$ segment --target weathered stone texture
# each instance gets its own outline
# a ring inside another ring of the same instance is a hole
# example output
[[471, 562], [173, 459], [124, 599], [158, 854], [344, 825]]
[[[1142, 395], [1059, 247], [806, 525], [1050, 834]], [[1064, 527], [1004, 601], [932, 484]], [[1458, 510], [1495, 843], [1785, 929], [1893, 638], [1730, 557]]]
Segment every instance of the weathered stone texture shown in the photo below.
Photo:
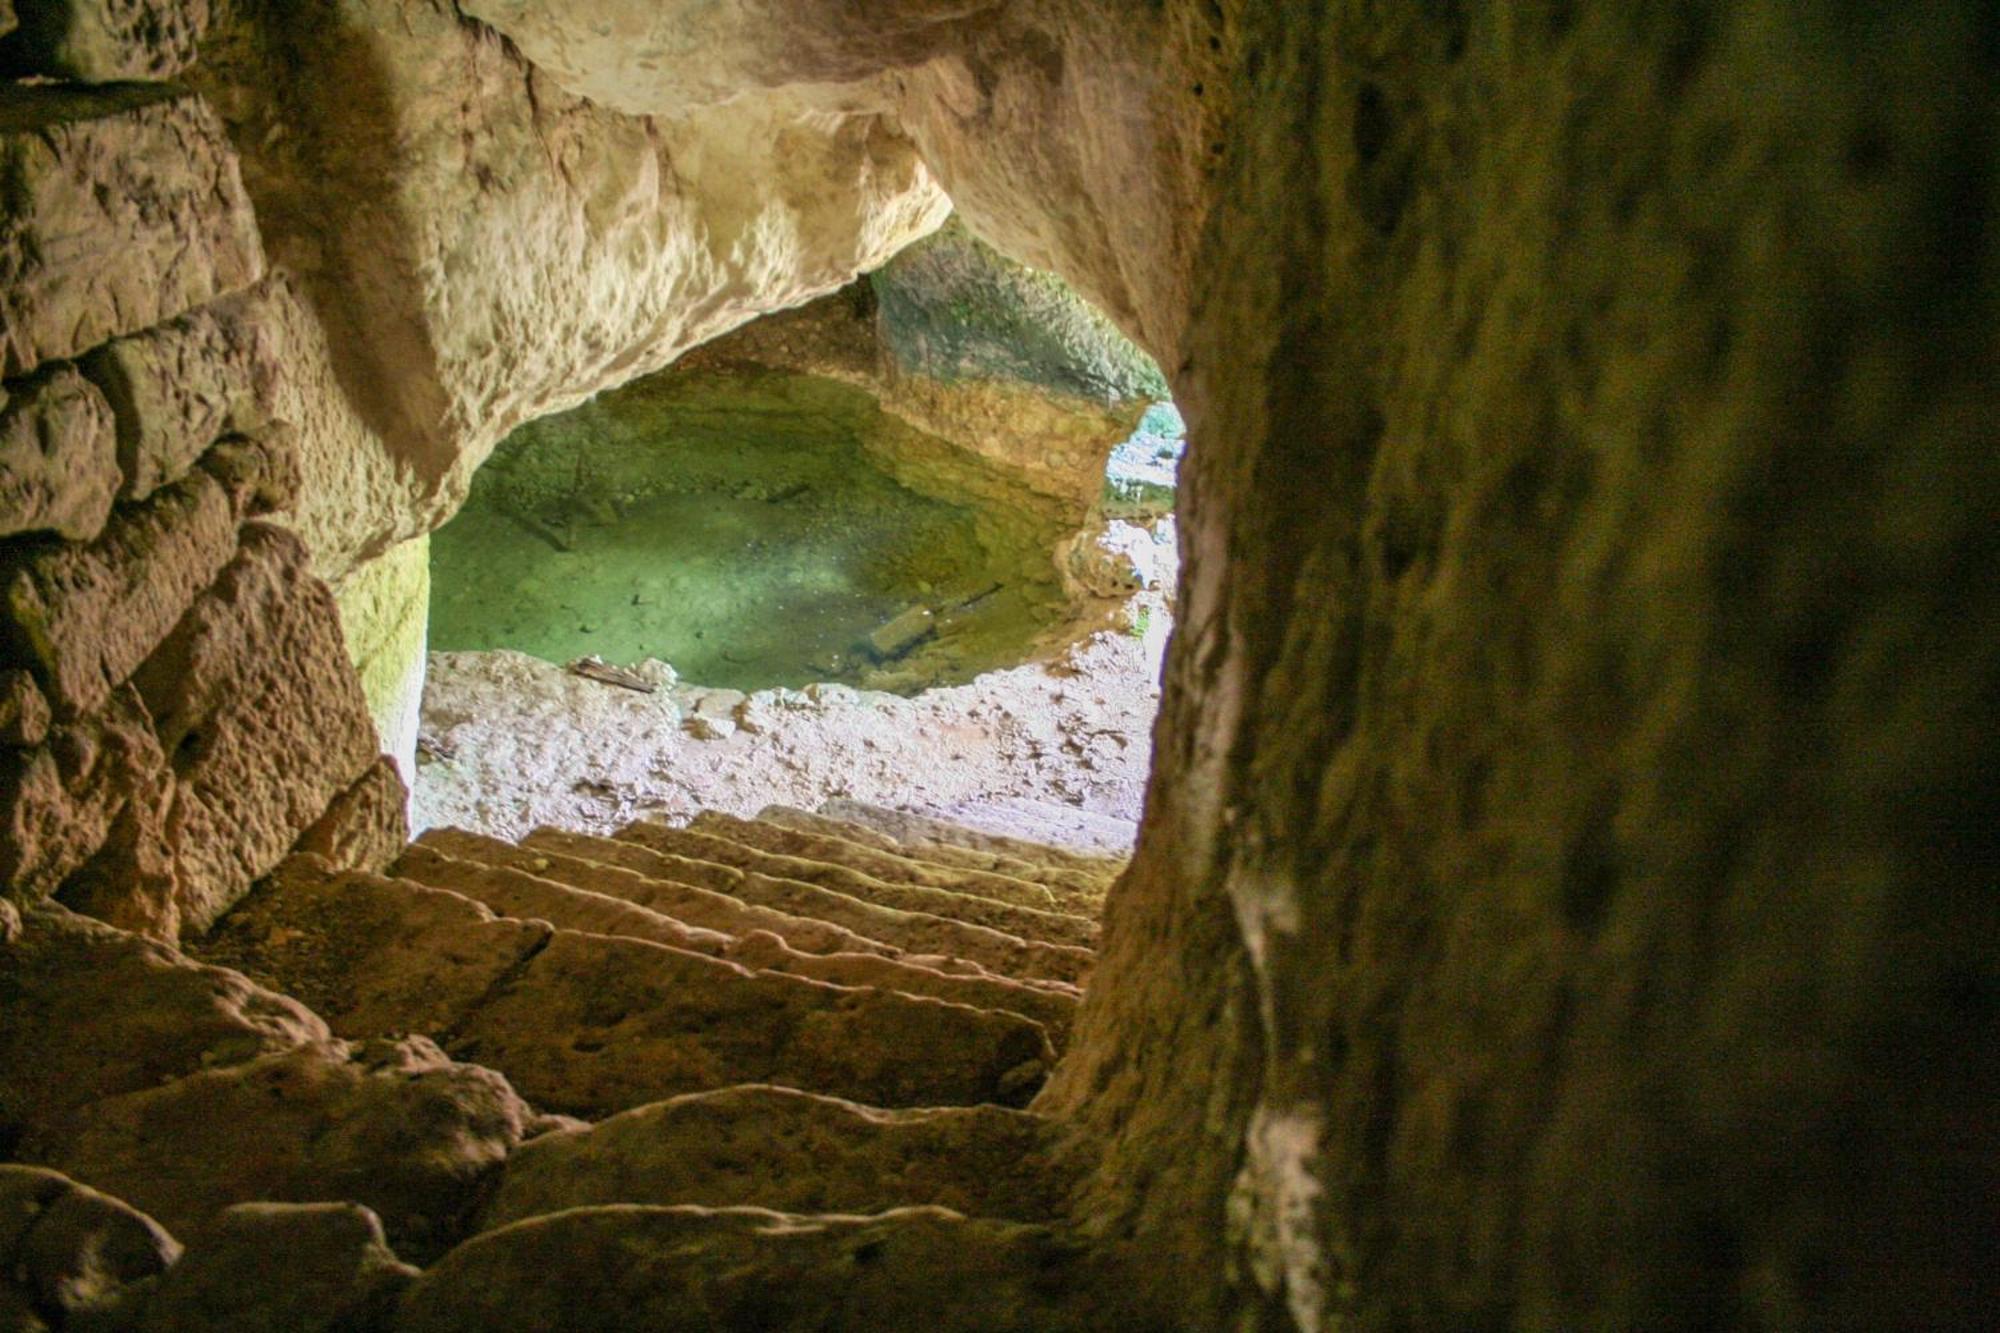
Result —
[[210, 17], [210, 0], [16, 0], [20, 28], [0, 43], [0, 70], [12, 75], [39, 75], [88, 83], [169, 80], [192, 64]]
[[575, 1210], [488, 1233], [459, 1247], [414, 1283], [399, 1313], [398, 1333], [470, 1333], [502, 1327], [561, 1328], [579, 1333], [622, 1333], [635, 1327], [700, 1328], [735, 1333], [814, 1329], [829, 1333], [877, 1333], [885, 1329], [923, 1329], [943, 1333], [1149, 1333], [1176, 1326], [1147, 1293], [1128, 1257], [1045, 1227], [966, 1218], [939, 1208], [898, 1209], [874, 1217], [800, 1216], [755, 1209], [625, 1207]]
[[336, 869], [381, 872], [401, 853], [409, 837], [406, 809], [409, 796], [395, 764], [386, 755], [378, 758], [348, 790], [335, 797], [320, 820], [298, 837], [294, 852], [318, 856]]
[[319, 1041], [225, 1068], [201, 1070], [159, 1086], [98, 1100], [23, 1140], [23, 1153], [140, 1205], [190, 1242], [203, 1238], [231, 1205], [255, 1201], [298, 1202], [352, 1200], [380, 1213], [399, 1250], [413, 1258], [430, 1259], [455, 1238], [484, 1178], [519, 1141], [532, 1114], [499, 1074], [450, 1061], [427, 1039], [362, 1042]]
[[123, 87], [103, 91], [11, 84], [0, 91], [0, 172], [9, 182], [9, 207], [0, 217], [0, 375], [15, 377], [51, 359], [73, 357], [113, 337], [146, 329], [254, 281], [263, 271], [263, 252], [235, 155], [215, 115], [200, 98], [180, 91]]
[[64, 366], [0, 388], [0, 537], [25, 532], [47, 531], [74, 540], [88, 540], [100, 532], [121, 483], [109, 408], [102, 395], [70, 367]]
[[239, 510], [227, 488], [205, 472], [198, 472], [142, 505], [121, 511], [97, 541], [0, 556], [0, 659], [33, 669], [60, 717], [73, 718], [99, 707], [154, 650], [233, 555], [237, 547]]
[[225, 1328], [237, 1333], [335, 1333], [382, 1326], [398, 1295], [418, 1271], [391, 1251], [380, 1219], [373, 1211], [352, 1203], [247, 1203], [227, 1208], [164, 1276], [143, 1304], [144, 1333], [204, 1333]]
[[0, 989], [8, 998], [0, 1008], [0, 1138], [64, 1126], [79, 1106], [99, 1099], [151, 1088], [199, 1069], [220, 1068], [329, 1037], [325, 1024], [294, 1001], [258, 988], [237, 972], [196, 964], [173, 949], [57, 908], [26, 912], [21, 936], [0, 954]]
[[39, 745], [47, 736], [52, 717], [49, 706], [30, 672], [21, 668], [10, 668], [0, 672], [0, 745], [18, 748]]
[[83, 369], [104, 394], [116, 416], [118, 458], [125, 475], [124, 498], [142, 499], [184, 475], [210, 446], [225, 435], [252, 435], [270, 425], [278, 366], [275, 340], [270, 324], [268, 287], [260, 286], [193, 310], [166, 324], [110, 342], [83, 358]]
[[150, 709], [176, 778], [176, 796], [168, 818], [167, 839], [174, 851], [176, 892], [184, 927], [202, 929], [285, 856], [299, 836], [321, 819], [331, 802], [360, 778], [378, 754], [373, 728], [345, 651], [331, 593], [310, 573], [305, 548], [290, 531], [254, 522], [243, 529], [241, 552], [133, 677]]
[[[0, 1213], [10, 1213], [26, 1227], [8, 1241], [9, 1222], [0, 1219], [0, 1292], [9, 1279], [17, 1281], [36, 1309], [60, 1327], [82, 1327], [87, 1319], [105, 1314], [129, 1286], [157, 1277], [179, 1257], [182, 1246], [156, 1222], [123, 1202], [55, 1173], [29, 1167], [0, 1165]], [[40, 1329], [39, 1322], [9, 1328]]]
[[1195, 429], [1181, 533], [1189, 547], [1145, 834], [1119, 893], [1072, 1058], [1046, 1102], [1112, 1132], [1098, 1202], [1186, 1265], [1217, 1272], [1224, 1237], [1245, 1285], [1234, 1317], [1273, 1327], [1873, 1327], [1978, 1324], [1992, 1301], [1996, 1072], [1995, 727], [2000, 658], [1991, 512], [2000, 259], [1992, 229], [2000, 87], [1986, 6], [1953, 2], [1911, 12], [1769, 2], [1652, 7], [1597, 0], [1559, 5], [1247, 6], [1238, 132], [1181, 398]]
[[1071, 1174], [1052, 1160], [1061, 1129], [1033, 1115], [993, 1106], [889, 1111], [779, 1087], [746, 1086], [684, 1096], [612, 1117], [593, 1126], [542, 1136], [513, 1154], [481, 1219], [481, 1230], [568, 1208], [623, 1203], [764, 1207], [794, 1213], [868, 1213], [889, 1207], [936, 1205], [966, 1214], [1023, 1221], [1050, 1221], [1060, 1215]]
[[156, 786], [166, 766], [138, 692], [122, 687], [105, 706], [84, 719], [54, 727], [35, 748], [0, 750], [0, 882], [5, 895], [31, 902], [49, 895], [99, 851], [128, 804]]

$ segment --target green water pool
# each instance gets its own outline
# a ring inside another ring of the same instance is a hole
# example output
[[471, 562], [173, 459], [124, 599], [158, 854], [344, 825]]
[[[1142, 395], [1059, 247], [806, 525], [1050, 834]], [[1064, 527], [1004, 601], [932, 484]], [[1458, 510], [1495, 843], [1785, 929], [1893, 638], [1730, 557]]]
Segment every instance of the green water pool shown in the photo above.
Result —
[[[863, 445], [876, 409], [866, 395], [805, 377], [761, 373], [719, 386], [642, 383], [516, 433], [477, 476], [465, 508], [433, 535], [431, 648], [442, 651], [511, 648], [557, 662], [591, 654], [620, 665], [660, 657], [690, 681], [749, 690], [830, 680], [906, 691], [959, 680], [1024, 658], [1030, 640], [1062, 610], [1047, 551], [994, 551], [995, 516], [899, 486]], [[919, 604], [936, 612], [935, 635], [900, 660], [885, 660], [865, 644], [872, 631]]]

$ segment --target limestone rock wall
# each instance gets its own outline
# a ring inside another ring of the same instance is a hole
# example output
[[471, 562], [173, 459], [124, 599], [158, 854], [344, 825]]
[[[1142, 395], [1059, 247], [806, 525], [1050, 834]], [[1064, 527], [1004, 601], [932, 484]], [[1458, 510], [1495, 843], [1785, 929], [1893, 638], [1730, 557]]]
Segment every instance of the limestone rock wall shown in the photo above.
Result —
[[581, 99], [529, 63], [507, 39], [441, 0], [352, 0], [303, 8], [274, 0], [236, 0], [214, 19], [193, 79], [219, 108], [245, 158], [244, 178], [292, 310], [282, 322], [307, 486], [297, 520], [329, 577], [441, 522], [461, 501], [470, 472], [513, 427], [667, 363], [681, 351], [761, 313], [834, 289], [940, 223], [948, 207], [908, 139], [866, 109], [830, 109], [783, 87], [716, 105], [664, 104], [639, 117]]
[[1188, 552], [1147, 827], [1112, 914], [1075, 1055], [1044, 1102], [1120, 1136], [1095, 1199], [1199, 1274], [1228, 1262], [1238, 1292], [1204, 1328], [1971, 1327], [1991, 1305], [1996, 1073], [1995, 718], [2000, 672], [1994, 535], [1999, 107], [1989, 8], [1965, 2], [1890, 12], [1829, 3], [1591, 3], [1256, 7], [1247, 14], [1234, 165], [1199, 267], [1206, 279], [1183, 392], [1195, 436], [1181, 495]]
[[[223, 124], [201, 96], [168, 86], [19, 83], [0, 84], [0, 154], [10, 186], [0, 263], [0, 782], [0, 898], [25, 908], [49, 898], [163, 939], [206, 924], [279, 859], [367, 769], [378, 749], [329, 592], [310, 571], [305, 547], [270, 517], [295, 505], [301, 485], [295, 431], [283, 415], [285, 367], [260, 234]], [[126, 78], [156, 67], [111, 59], [126, 46], [160, 53], [167, 38], [136, 6], [25, 6], [23, 37], [63, 31], [96, 55], [34, 71]], [[206, 9], [175, 10], [194, 24]]]

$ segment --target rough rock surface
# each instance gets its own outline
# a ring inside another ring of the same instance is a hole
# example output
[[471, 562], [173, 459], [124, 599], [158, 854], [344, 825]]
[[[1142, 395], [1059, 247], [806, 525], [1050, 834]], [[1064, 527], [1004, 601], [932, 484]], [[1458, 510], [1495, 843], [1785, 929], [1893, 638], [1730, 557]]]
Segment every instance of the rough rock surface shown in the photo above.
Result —
[[72, 368], [61, 365], [41, 375], [0, 388], [0, 537], [26, 532], [49, 531], [71, 540], [88, 540], [101, 530], [122, 481], [109, 406], [101, 395]]
[[13, 1140], [25, 1132], [53, 1131], [68, 1123], [78, 1107], [98, 1099], [147, 1089], [201, 1069], [221, 1069], [328, 1037], [326, 1025], [294, 1001], [258, 988], [237, 972], [201, 965], [165, 946], [54, 907], [26, 912], [20, 937], [0, 952], [0, 980], [8, 1000], [0, 1009], [0, 1139]]
[[394, 762], [382, 755], [346, 791], [334, 797], [319, 821], [300, 835], [292, 848], [296, 853], [317, 856], [336, 869], [380, 872], [392, 862], [408, 842], [407, 793]]
[[309, 484], [300, 521], [327, 575], [435, 524], [461, 500], [470, 471], [512, 427], [638, 374], [755, 315], [835, 289], [941, 223], [948, 206], [908, 140], [864, 109], [830, 107], [780, 87], [715, 106], [663, 108], [651, 119], [623, 115], [568, 93], [497, 33], [438, 0], [366, 0], [304, 12], [286, 0], [244, 0], [213, 25], [192, 76], [221, 109], [245, 155], [244, 174], [272, 255], [300, 304], [280, 347], [304, 398], [296, 414]]
[[193, 310], [165, 324], [108, 343], [84, 357], [83, 368], [109, 401], [117, 421], [118, 455], [125, 474], [124, 495], [140, 500], [182, 476], [214, 441], [226, 435], [253, 435], [271, 424], [278, 368], [270, 309], [269, 283]]
[[[398, 1297], [418, 1270], [400, 1260], [389, 1247], [380, 1219], [369, 1209], [350, 1203], [292, 1204], [251, 1202], [226, 1209], [143, 1300], [142, 1328], [148, 1333], [202, 1333], [225, 1328], [238, 1333], [332, 1333], [384, 1324]], [[275, 1281], [275, 1256], [282, 1256], [282, 1280]]]
[[0, 217], [0, 374], [12, 379], [51, 359], [74, 357], [115, 336], [143, 330], [256, 280], [264, 269], [263, 251], [234, 151], [213, 111], [197, 96], [176, 90], [127, 86], [101, 90], [16, 83], [0, 88], [0, 170], [10, 182], [9, 208]]
[[322, 1040], [231, 1067], [203, 1070], [161, 1085], [93, 1102], [24, 1139], [23, 1153], [140, 1205], [186, 1240], [198, 1240], [227, 1219], [224, 1209], [245, 1202], [359, 1202], [381, 1216], [400, 1253], [431, 1259], [460, 1234], [487, 1175], [521, 1139], [532, 1114], [500, 1074], [451, 1061], [426, 1039], [414, 1037], [361, 1043]]
[[[20, 0], [20, 28], [0, 43], [0, 70], [12, 76], [33, 75], [90, 83], [169, 80], [192, 64], [210, 17], [210, 0]], [[0, 32], [13, 25], [0, 20]]]
[[480, 1221], [483, 1230], [572, 1207], [625, 1203], [763, 1207], [792, 1213], [862, 1213], [898, 1206], [935, 1205], [971, 1215], [1035, 1222], [1057, 1218], [1072, 1174], [1052, 1161], [1058, 1128], [1027, 1113], [992, 1106], [891, 1111], [776, 1087], [739, 1087], [681, 1097], [614, 1116], [593, 1126], [541, 1136], [513, 1154]]
[[872, 1333], [885, 1328], [922, 1328], [954, 1333], [1094, 1333], [1111, 1328], [1146, 1333], [1172, 1325], [1147, 1299], [1122, 1258], [1050, 1228], [969, 1218], [936, 1208], [894, 1210], [876, 1217], [796, 1216], [759, 1209], [617, 1207], [579, 1209], [489, 1232], [459, 1247], [415, 1282], [398, 1313], [398, 1333], [463, 1333], [509, 1326], [615, 1333], [637, 1327], [698, 1327], [742, 1333], [770, 1330]]
[[0, 1318], [13, 1317], [6, 1327], [36, 1333], [46, 1327], [81, 1327], [112, 1310], [128, 1287], [155, 1278], [178, 1258], [182, 1247], [158, 1223], [128, 1205], [57, 1173], [36, 1167], [0, 1164]]
[[332, 800], [360, 778], [378, 753], [372, 725], [344, 651], [332, 596], [309, 572], [305, 550], [294, 534], [276, 527], [254, 524], [244, 530], [241, 553], [135, 676], [175, 770], [176, 796], [167, 827], [175, 864], [177, 908], [185, 925], [201, 930], [286, 855], [300, 835], [320, 820]]
[[[137, 692], [125, 685], [96, 713], [78, 722], [43, 728], [32, 748], [0, 750], [0, 883], [8, 896], [32, 901], [49, 896], [98, 852], [129, 805], [158, 792], [166, 763]], [[20, 705], [31, 722], [35, 703]]]

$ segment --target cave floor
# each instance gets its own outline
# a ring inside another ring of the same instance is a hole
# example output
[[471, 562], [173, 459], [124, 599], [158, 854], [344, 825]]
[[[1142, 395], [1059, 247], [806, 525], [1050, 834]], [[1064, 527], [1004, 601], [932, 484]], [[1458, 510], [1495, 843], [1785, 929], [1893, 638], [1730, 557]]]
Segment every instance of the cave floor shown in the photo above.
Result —
[[954, 817], [1001, 832], [1089, 848], [1126, 851], [1140, 812], [1151, 754], [1151, 735], [1169, 615], [1164, 595], [1151, 589], [1133, 596], [1121, 617], [1127, 628], [1096, 633], [1048, 661], [988, 672], [967, 683], [905, 697], [829, 683], [751, 693], [673, 683], [650, 696], [587, 679], [514, 650], [431, 654], [413, 806], [419, 827], [450, 825], [513, 840], [539, 825], [600, 833], [642, 816], [678, 823], [704, 808], [748, 816], [770, 803], [811, 808], [838, 796]]

